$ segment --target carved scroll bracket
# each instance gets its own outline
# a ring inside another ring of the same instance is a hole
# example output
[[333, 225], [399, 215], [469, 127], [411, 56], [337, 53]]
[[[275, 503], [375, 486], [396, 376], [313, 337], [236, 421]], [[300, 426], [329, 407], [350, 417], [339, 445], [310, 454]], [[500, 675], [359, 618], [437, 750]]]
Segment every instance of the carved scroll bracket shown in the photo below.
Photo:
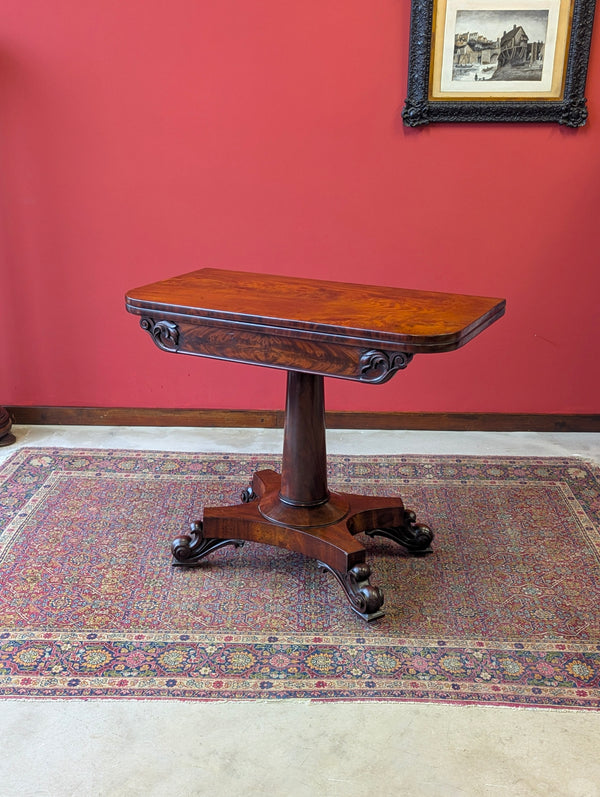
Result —
[[150, 318], [143, 316], [140, 321], [141, 328], [149, 332], [155, 344], [161, 349], [165, 351], [172, 352], [177, 351], [179, 339], [179, 328], [175, 323], [165, 320], [157, 322]]
[[410, 353], [402, 352], [386, 352], [382, 350], [369, 350], [362, 354], [360, 360], [360, 380], [374, 384], [380, 384], [387, 381], [399, 370], [406, 368], [414, 356]]

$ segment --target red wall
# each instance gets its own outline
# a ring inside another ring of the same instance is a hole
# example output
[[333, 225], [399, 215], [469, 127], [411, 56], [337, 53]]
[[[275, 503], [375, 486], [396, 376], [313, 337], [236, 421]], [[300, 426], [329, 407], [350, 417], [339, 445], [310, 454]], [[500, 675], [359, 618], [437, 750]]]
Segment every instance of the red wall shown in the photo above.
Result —
[[204, 265], [507, 297], [507, 316], [460, 352], [416, 358], [407, 371], [379, 388], [327, 380], [328, 408], [337, 410], [552, 412], [600, 412], [600, 310], [600, 182], [600, 25], [596, 25], [588, 79], [589, 123], [577, 132], [554, 125], [446, 125], [417, 130], [404, 129], [399, 116], [406, 89], [409, 0], [305, 0], [299, 4], [272, 0], [172, 0], [168, 3], [142, 0], [4, 0], [0, 24], [0, 219], [1, 297], [0, 394], [1, 404], [36, 405], [279, 408], [283, 403], [285, 381], [282, 372], [161, 353], [124, 308], [123, 294], [130, 288]]

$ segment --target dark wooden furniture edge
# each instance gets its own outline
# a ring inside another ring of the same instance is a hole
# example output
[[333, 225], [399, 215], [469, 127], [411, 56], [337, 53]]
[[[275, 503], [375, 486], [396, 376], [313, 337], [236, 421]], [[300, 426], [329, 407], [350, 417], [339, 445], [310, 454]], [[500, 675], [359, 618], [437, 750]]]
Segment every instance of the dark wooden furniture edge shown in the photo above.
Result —
[[[285, 416], [284, 410], [234, 410], [212, 409], [66, 407], [62, 406], [8, 406], [7, 410], [14, 424], [33, 425], [145, 426], [283, 428]], [[358, 412], [345, 412], [327, 411], [326, 417], [327, 428], [346, 429], [469, 431], [600, 432], [600, 414], [546, 414], [514, 413]]]
[[0, 447], [9, 445], [15, 442], [16, 438], [11, 432], [12, 422], [12, 418], [6, 408], [0, 406]]

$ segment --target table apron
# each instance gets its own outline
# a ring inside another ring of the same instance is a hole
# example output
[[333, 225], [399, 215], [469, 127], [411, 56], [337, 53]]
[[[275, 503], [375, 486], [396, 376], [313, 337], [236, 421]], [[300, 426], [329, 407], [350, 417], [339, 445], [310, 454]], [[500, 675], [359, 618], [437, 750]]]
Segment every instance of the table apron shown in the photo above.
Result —
[[193, 323], [169, 318], [144, 315], [141, 320], [141, 326], [149, 332], [156, 345], [163, 350], [173, 352], [243, 363], [318, 374], [374, 384], [380, 384], [391, 378], [397, 371], [405, 368], [412, 359], [413, 354], [397, 349], [375, 347], [370, 341], [348, 342], [347, 338], [336, 342], [331, 339], [324, 341], [314, 334], [304, 337], [281, 334], [280, 330], [258, 331], [229, 324], [200, 322], [195, 319]]

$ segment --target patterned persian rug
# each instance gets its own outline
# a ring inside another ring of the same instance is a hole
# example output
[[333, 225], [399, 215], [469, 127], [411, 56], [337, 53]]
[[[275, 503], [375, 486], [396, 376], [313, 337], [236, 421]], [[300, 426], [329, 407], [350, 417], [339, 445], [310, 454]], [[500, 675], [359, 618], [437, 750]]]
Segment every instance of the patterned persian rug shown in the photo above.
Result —
[[95, 698], [391, 700], [598, 709], [600, 702], [600, 467], [578, 459], [438, 457], [330, 457], [330, 487], [344, 491], [397, 495], [436, 531], [432, 554], [414, 558], [386, 539], [364, 540], [373, 573], [370, 581], [384, 590], [386, 617], [369, 625], [355, 615], [334, 578], [300, 555], [254, 543], [218, 550], [195, 569], [172, 568], [169, 547], [173, 537], [201, 514], [204, 505], [236, 503], [253, 470], [278, 466], [277, 457], [60, 449], [19, 449], [0, 469], [0, 696], [24, 698]]

